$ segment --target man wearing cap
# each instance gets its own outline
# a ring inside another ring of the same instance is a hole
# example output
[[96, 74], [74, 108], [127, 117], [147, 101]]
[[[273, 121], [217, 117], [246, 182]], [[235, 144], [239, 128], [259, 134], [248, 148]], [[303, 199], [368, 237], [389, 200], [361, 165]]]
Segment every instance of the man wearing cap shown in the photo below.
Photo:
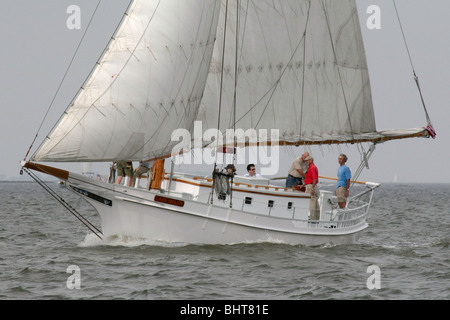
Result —
[[307, 156], [305, 159], [308, 165], [308, 170], [305, 176], [305, 181], [306, 193], [311, 194], [310, 203], [310, 213], [309, 220], [320, 220], [320, 210], [318, 202], [319, 191], [317, 185], [319, 181], [318, 169], [314, 163], [314, 158], [311, 156]]
[[232, 164], [228, 164], [225, 168], [227, 174], [231, 176], [232, 175], [236, 175], [236, 169], [234, 165]]
[[297, 185], [301, 185], [306, 173], [308, 169], [308, 166], [306, 161], [305, 158], [309, 156], [309, 152], [305, 152], [302, 156], [295, 159], [292, 164], [288, 172], [288, 175], [286, 179], [286, 188], [291, 188]]

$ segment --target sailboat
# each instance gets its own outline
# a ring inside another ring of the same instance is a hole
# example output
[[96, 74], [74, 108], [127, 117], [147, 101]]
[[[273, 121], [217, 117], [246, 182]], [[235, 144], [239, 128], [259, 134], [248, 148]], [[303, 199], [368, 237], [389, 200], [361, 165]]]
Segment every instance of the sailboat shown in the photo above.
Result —
[[[370, 144], [363, 156], [362, 169], [378, 144], [399, 139], [435, 136], [429, 119], [426, 127], [388, 130], [376, 130], [368, 68], [355, 0], [279, 0], [271, 1], [249, 0], [168, 0], [164, 1], [132, 0], [115, 33], [85, 82], [53, 129], [29, 159], [22, 161], [22, 169], [31, 175], [38, 171], [63, 180], [67, 188], [86, 200], [98, 211], [101, 221], [100, 237], [125, 236], [172, 243], [213, 244], [271, 241], [297, 245], [347, 244], [356, 242], [368, 225], [367, 219], [375, 190], [380, 183], [355, 181], [345, 209], [338, 208], [333, 191], [321, 190], [318, 199], [320, 210], [318, 220], [310, 220], [310, 194], [275, 184], [268, 178], [254, 178], [225, 173], [221, 169], [225, 155], [236, 161], [239, 150], [253, 148], [266, 150], [279, 147], [300, 147], [342, 144], [359, 146]], [[130, 186], [100, 180], [45, 164], [49, 162], [115, 162], [120, 160], [152, 162], [152, 169]], [[195, 153], [210, 169], [207, 176], [165, 170], [164, 162]]]

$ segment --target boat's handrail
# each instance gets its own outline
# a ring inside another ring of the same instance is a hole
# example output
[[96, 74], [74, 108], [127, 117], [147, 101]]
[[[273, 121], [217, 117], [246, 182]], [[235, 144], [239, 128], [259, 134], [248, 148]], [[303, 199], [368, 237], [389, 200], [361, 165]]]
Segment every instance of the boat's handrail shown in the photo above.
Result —
[[[259, 189], [263, 189], [269, 191], [280, 191], [291, 192], [296, 191], [296, 190], [292, 188], [288, 188], [280, 186], [268, 185], [254, 185], [246, 183], [233, 181], [233, 185], [237, 187], [240, 187], [245, 186], [249, 188]], [[196, 181], [205, 181], [209, 183], [213, 183], [213, 179], [204, 177], [200, 177], [196, 176], [192, 178], [192, 179]]]
[[[245, 213], [291, 220], [298, 226], [303, 226], [318, 228], [340, 228], [351, 227], [365, 222], [366, 217], [370, 206], [370, 199], [364, 196], [369, 194], [373, 194], [375, 187], [367, 184], [367, 188], [350, 198], [348, 202], [350, 206], [343, 210], [336, 208], [332, 206], [325, 209], [325, 202], [332, 197], [333, 192], [326, 190], [321, 190], [321, 194], [327, 194], [326, 198], [322, 198], [321, 206], [321, 220], [314, 221], [308, 220], [305, 216], [305, 212], [309, 212], [309, 200], [302, 203], [277, 202], [273, 197], [274, 201], [261, 201], [257, 198], [249, 197], [233, 197], [233, 209]], [[233, 181], [233, 188], [237, 187], [243, 191], [256, 192], [268, 192], [274, 195], [284, 193], [283, 190], [292, 192], [293, 188], [285, 188], [281, 186], [252, 184]], [[176, 176], [174, 180], [178, 180], [201, 185], [207, 186], [212, 184], [213, 179], [194, 175], [189, 177], [185, 176]], [[210, 197], [205, 199], [206, 203], [210, 203]], [[215, 205], [223, 206], [220, 202], [215, 202]], [[304, 193], [298, 192], [299, 195]]]
[[[268, 207], [264, 210], [258, 210], [257, 212], [250, 210], [245, 198], [236, 202], [237, 207], [233, 209], [243, 212], [265, 216], [275, 216], [282, 219], [287, 219], [295, 221], [296, 225], [302, 225], [306, 227], [323, 228], [341, 228], [354, 226], [364, 222], [368, 213], [369, 203], [365, 202], [358, 206], [353, 208], [343, 209], [336, 209], [332, 213], [329, 220], [319, 220], [315, 221], [297, 217], [297, 212], [304, 212], [305, 210], [309, 210], [309, 202], [305, 202], [303, 207], [298, 205], [293, 205], [290, 209], [286, 209], [285, 204], [281, 205], [274, 202], [272, 207]], [[254, 199], [252, 199], [252, 205], [257, 204], [261, 209], [261, 205], [267, 205], [267, 202]], [[275, 208], [285, 208], [286, 210], [278, 210]], [[336, 217], [343, 217], [337, 221]], [[280, 214], [281, 211], [285, 214]], [[273, 214], [278, 211], [278, 214]]]
[[[336, 217], [344, 215], [349, 215], [356, 214], [356, 217], [348, 219], [349, 220], [355, 219], [365, 215], [367, 213], [365, 212], [364, 212], [369, 204], [370, 203], [364, 203], [364, 204], [357, 207], [352, 208], [348, 209], [349, 208], [341, 209], [339, 208], [334, 210], [333, 213], [332, 220], [335, 220]], [[358, 214], [358, 212], [363, 212], [362, 214]]]
[[347, 202], [349, 203], [352, 202], [357, 201], [357, 198], [360, 198], [368, 193], [373, 192], [373, 190], [372, 188], [368, 188], [362, 191], [363, 192], [357, 193], [357, 194], [350, 197], [349, 197]]
[[200, 177], [197, 176], [192, 178], [194, 180], [204, 180], [208, 182], [212, 182], [214, 180], [209, 178], [204, 177]]

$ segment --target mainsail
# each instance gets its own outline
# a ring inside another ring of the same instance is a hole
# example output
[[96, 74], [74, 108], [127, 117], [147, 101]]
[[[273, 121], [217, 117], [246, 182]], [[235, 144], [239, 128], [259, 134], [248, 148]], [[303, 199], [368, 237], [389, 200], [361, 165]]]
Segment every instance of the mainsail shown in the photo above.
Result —
[[[222, 1], [200, 0], [174, 0], [154, 1], [134, 0], [113, 39], [88, 80], [59, 123], [31, 160], [40, 161], [112, 161], [120, 159], [137, 160], [156, 158], [170, 155], [176, 142], [170, 140], [172, 132], [177, 129], [185, 129], [192, 133], [195, 120], [201, 121], [204, 129], [218, 129], [222, 132], [229, 128], [250, 129], [278, 129], [281, 144], [346, 143], [401, 138], [426, 134], [423, 128], [380, 132], [376, 129], [367, 64], [355, 0], [288, 0], [276, 1], [258, 0]], [[219, 127], [217, 115], [221, 115]]]
[[[235, 128], [238, 141], [247, 141], [251, 133], [238, 136], [249, 129], [279, 129], [280, 144], [298, 144], [347, 143], [393, 139], [423, 133], [423, 128], [379, 132], [376, 128], [368, 69], [356, 4], [354, 0], [286, 1], [261, 1], [243, 0], [230, 2], [226, 23], [223, 9], [219, 23], [216, 44], [207, 85], [198, 118], [206, 128], [217, 128], [217, 109], [210, 108], [222, 96], [221, 104], [220, 132], [224, 133], [227, 128]], [[228, 146], [234, 141], [227, 139]], [[266, 138], [270, 143], [270, 134]]]

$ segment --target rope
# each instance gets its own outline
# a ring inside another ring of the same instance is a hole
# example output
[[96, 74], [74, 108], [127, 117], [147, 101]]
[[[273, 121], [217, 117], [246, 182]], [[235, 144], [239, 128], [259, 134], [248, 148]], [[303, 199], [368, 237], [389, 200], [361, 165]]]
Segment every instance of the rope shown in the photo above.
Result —
[[424, 110], [427, 121], [427, 127], [424, 127], [425, 131], [426, 129], [430, 135], [433, 139], [436, 137], [436, 133], [431, 123], [431, 122], [426, 106], [425, 102], [420, 85], [418, 76], [417, 76], [414, 65], [413, 61], [409, 48], [406, 38], [405, 34], [400, 17], [395, 0], [393, 0], [393, 3], [398, 21], [400, 26], [401, 31], [406, 48], [413, 73], [414, 79], [418, 89]]
[[82, 223], [92, 232], [99, 238], [102, 239], [101, 234], [103, 233], [97, 228], [89, 221], [78, 212], [71, 206], [60, 196], [35, 174], [26, 168], [22, 168], [25, 172], [39, 184], [45, 190], [54, 198], [60, 203], [73, 215]]
[[80, 47], [86, 35], [92, 21], [99, 7], [102, 0], [99, 0], [89, 21], [85, 31], [82, 36], [75, 51], [65, 72], [62, 79], [59, 84], [55, 93], [40, 125], [32, 142], [24, 158], [24, 162], [25, 161], [38, 136], [39, 133], [56, 99], [62, 86], [74, 61]]
[[352, 187], [356, 182], [357, 184], [356, 179], [357, 180], [364, 169], [365, 168], [369, 169], [368, 163], [371, 156], [374, 153], [376, 146], [375, 142], [371, 144], [368, 151], [366, 153], [362, 145], [360, 146], [363, 150], [360, 150], [361, 158], [361, 162], [359, 166], [355, 172], [352, 178], [356, 181], [352, 181]]
[[[233, 132], [236, 133], [236, 119], [237, 97], [237, 88], [238, 76], [239, 42], [239, 36], [240, 14], [240, 2], [241, 1], [237, 0], [236, 20], [236, 24], [235, 28], [236, 32], [235, 39], [235, 70], [234, 85], [233, 108]], [[233, 149], [233, 167], [236, 161], [236, 157], [237, 141], [236, 134], [234, 134]], [[233, 202], [233, 189], [231, 188], [229, 207], [232, 208]], [[232, 172], [231, 179], [231, 185], [233, 184], [234, 176], [234, 172]]]
[[[303, 57], [302, 62], [303, 66], [302, 71], [302, 82], [301, 93], [300, 112], [299, 127], [300, 131], [298, 132], [302, 132], [303, 120], [304, 113], [305, 95], [305, 89], [306, 67], [306, 39], [308, 27], [310, 19], [311, 4], [311, 0], [309, 3], [305, 25], [305, 30], [304, 28], [302, 39], [298, 44], [300, 45], [302, 40], [303, 40]], [[291, 61], [293, 57], [293, 55], [292, 54]]]
[[346, 92], [344, 87], [344, 83], [338, 58], [331, 28], [330, 23], [330, 19], [328, 15], [328, 11], [325, 10], [325, 6], [322, 0], [322, 5], [324, 12], [325, 18], [327, 25], [331, 45], [335, 62], [337, 72], [343, 97], [347, 115], [348, 120], [350, 128], [350, 132], [352, 136], [353, 141], [354, 140], [353, 129], [347, 97]]
[[[221, 72], [220, 87], [219, 93], [218, 110], [217, 127], [218, 133], [220, 130], [221, 115], [222, 105], [223, 85], [225, 57], [225, 47], [227, 31], [228, 9], [229, 2], [227, 0], [225, 7], [225, 18], [223, 36], [222, 60], [221, 68]], [[215, 160], [213, 172], [212, 176], [213, 178], [213, 187], [215, 184], [215, 174], [217, 171], [218, 153], [217, 149], [218, 145], [216, 147]], [[210, 204], [213, 205], [214, 186], [211, 190], [210, 199]]]

